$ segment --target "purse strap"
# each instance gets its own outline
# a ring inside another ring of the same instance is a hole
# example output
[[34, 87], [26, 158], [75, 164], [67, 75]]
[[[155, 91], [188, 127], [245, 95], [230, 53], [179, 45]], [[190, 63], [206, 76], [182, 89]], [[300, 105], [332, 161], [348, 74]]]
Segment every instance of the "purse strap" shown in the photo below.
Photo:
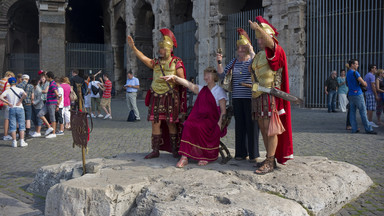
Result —
[[22, 98], [11, 88], [10, 88], [16, 96], [20, 99]]

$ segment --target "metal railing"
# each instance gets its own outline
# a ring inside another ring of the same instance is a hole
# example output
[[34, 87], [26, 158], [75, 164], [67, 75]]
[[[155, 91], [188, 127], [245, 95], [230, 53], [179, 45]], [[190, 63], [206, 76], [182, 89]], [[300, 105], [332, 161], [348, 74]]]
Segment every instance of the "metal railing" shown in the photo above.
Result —
[[24, 74], [28, 74], [32, 80], [33, 79], [38, 78], [38, 71], [40, 70], [39, 63], [39, 53], [10, 53], [8, 57], [8, 65], [7, 70], [14, 72], [16, 74], [20, 73]]
[[180, 48], [175, 48], [174, 51], [175, 56], [177, 56], [181, 58], [184, 64], [186, 71], [186, 79], [189, 79], [191, 77], [196, 77], [197, 73], [195, 65], [196, 55], [194, 49], [196, 42], [195, 33], [197, 28], [196, 24], [194, 20], [177, 25], [175, 25], [174, 32], [176, 39], [177, 39], [178, 47], [180, 46]]
[[226, 58], [225, 60], [227, 65], [236, 55], [236, 43], [239, 38], [239, 36], [236, 30], [240, 27], [244, 29], [247, 33], [250, 39], [256, 54], [258, 49], [257, 46], [257, 42], [255, 36], [254, 30], [251, 29], [248, 20], [252, 20], [254, 21], [256, 16], [262, 16], [265, 9], [255, 9], [257, 10], [246, 11], [234, 14], [228, 15], [228, 19], [226, 23], [225, 29], [225, 33], [226, 37], [224, 54]]
[[[68, 43], [66, 46], [66, 73], [70, 75], [70, 71], [75, 69], [79, 70], [83, 70], [85, 74], [90, 74], [91, 70], [93, 74], [100, 70], [102, 70], [112, 75], [113, 69], [113, 54], [111, 45], [107, 44], [98, 44], [76, 43]], [[113, 76], [110, 77], [113, 78]]]
[[326, 107], [327, 98], [324, 92], [324, 87], [325, 81], [329, 76], [331, 71], [335, 69], [339, 73], [341, 69], [345, 69], [345, 65], [349, 59], [355, 58], [359, 60], [359, 68], [358, 70], [363, 77], [368, 71], [368, 65], [372, 63], [377, 64], [378, 68], [383, 68], [384, 56], [384, 29], [383, 25], [384, 15], [384, 2], [381, 0], [324, 0], [320, 1], [316, 0], [307, 0], [307, 55], [305, 91], [306, 98], [305, 103], [305, 107]]

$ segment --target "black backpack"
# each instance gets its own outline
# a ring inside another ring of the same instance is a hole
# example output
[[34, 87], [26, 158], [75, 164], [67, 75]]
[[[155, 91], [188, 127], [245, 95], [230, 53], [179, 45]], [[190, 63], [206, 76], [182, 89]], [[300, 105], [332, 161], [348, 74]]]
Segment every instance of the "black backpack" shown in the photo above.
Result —
[[92, 84], [91, 85], [91, 89], [93, 94], [96, 95], [99, 93], [99, 88], [98, 88]]

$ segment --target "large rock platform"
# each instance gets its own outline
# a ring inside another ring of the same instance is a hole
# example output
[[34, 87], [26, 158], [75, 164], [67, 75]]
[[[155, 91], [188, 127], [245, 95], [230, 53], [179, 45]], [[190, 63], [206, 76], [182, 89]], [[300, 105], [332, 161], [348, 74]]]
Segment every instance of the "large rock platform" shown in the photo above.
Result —
[[27, 190], [31, 192], [46, 195], [45, 215], [181, 215], [329, 215], [336, 212], [343, 206], [367, 190], [373, 182], [363, 170], [353, 165], [342, 162], [331, 161], [324, 157], [296, 157], [285, 166], [281, 165], [275, 172], [261, 176], [253, 173], [255, 169], [250, 162], [230, 160], [226, 165], [221, 165], [217, 162], [211, 163], [204, 167], [200, 167], [193, 161], [183, 169], [174, 168], [177, 161], [170, 154], [162, 153], [159, 159], [143, 160], [144, 154], [123, 154], [111, 159], [97, 159], [87, 160], [89, 170], [93, 172], [80, 177], [78, 174], [81, 167], [81, 162], [70, 161], [62, 164], [43, 167], [39, 170], [34, 181]]

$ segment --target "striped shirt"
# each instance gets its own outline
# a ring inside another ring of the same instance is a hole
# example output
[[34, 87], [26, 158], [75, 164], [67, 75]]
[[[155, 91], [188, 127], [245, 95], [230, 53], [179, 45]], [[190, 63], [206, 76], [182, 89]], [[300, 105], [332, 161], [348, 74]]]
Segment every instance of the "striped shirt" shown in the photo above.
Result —
[[55, 90], [58, 90], [58, 87], [55, 81], [51, 81], [49, 84], [49, 87], [47, 95], [46, 105], [56, 105], [57, 103], [57, 98], [55, 92]]
[[[0, 80], [0, 95], [5, 91], [9, 89], [10, 89], [10, 84], [8, 82], [8, 78], [4, 78]], [[6, 107], [7, 105], [5, 102], [3, 106]], [[6, 87], [4, 89], [4, 86], [6, 83]]]
[[252, 94], [251, 89], [247, 87], [241, 86], [241, 82], [242, 83], [252, 84], [251, 75], [249, 71], [249, 67], [251, 64], [253, 59], [251, 57], [249, 60], [241, 62], [237, 60], [235, 58], [230, 61], [230, 63], [225, 67], [224, 72], [225, 76], [232, 66], [235, 60], [236, 60], [232, 72], [233, 76], [232, 79], [233, 90], [232, 94], [232, 98], [251, 98]]
[[106, 80], [104, 84], [104, 87], [105, 89], [103, 93], [103, 98], [111, 98], [112, 84], [113, 83], [109, 80]]

